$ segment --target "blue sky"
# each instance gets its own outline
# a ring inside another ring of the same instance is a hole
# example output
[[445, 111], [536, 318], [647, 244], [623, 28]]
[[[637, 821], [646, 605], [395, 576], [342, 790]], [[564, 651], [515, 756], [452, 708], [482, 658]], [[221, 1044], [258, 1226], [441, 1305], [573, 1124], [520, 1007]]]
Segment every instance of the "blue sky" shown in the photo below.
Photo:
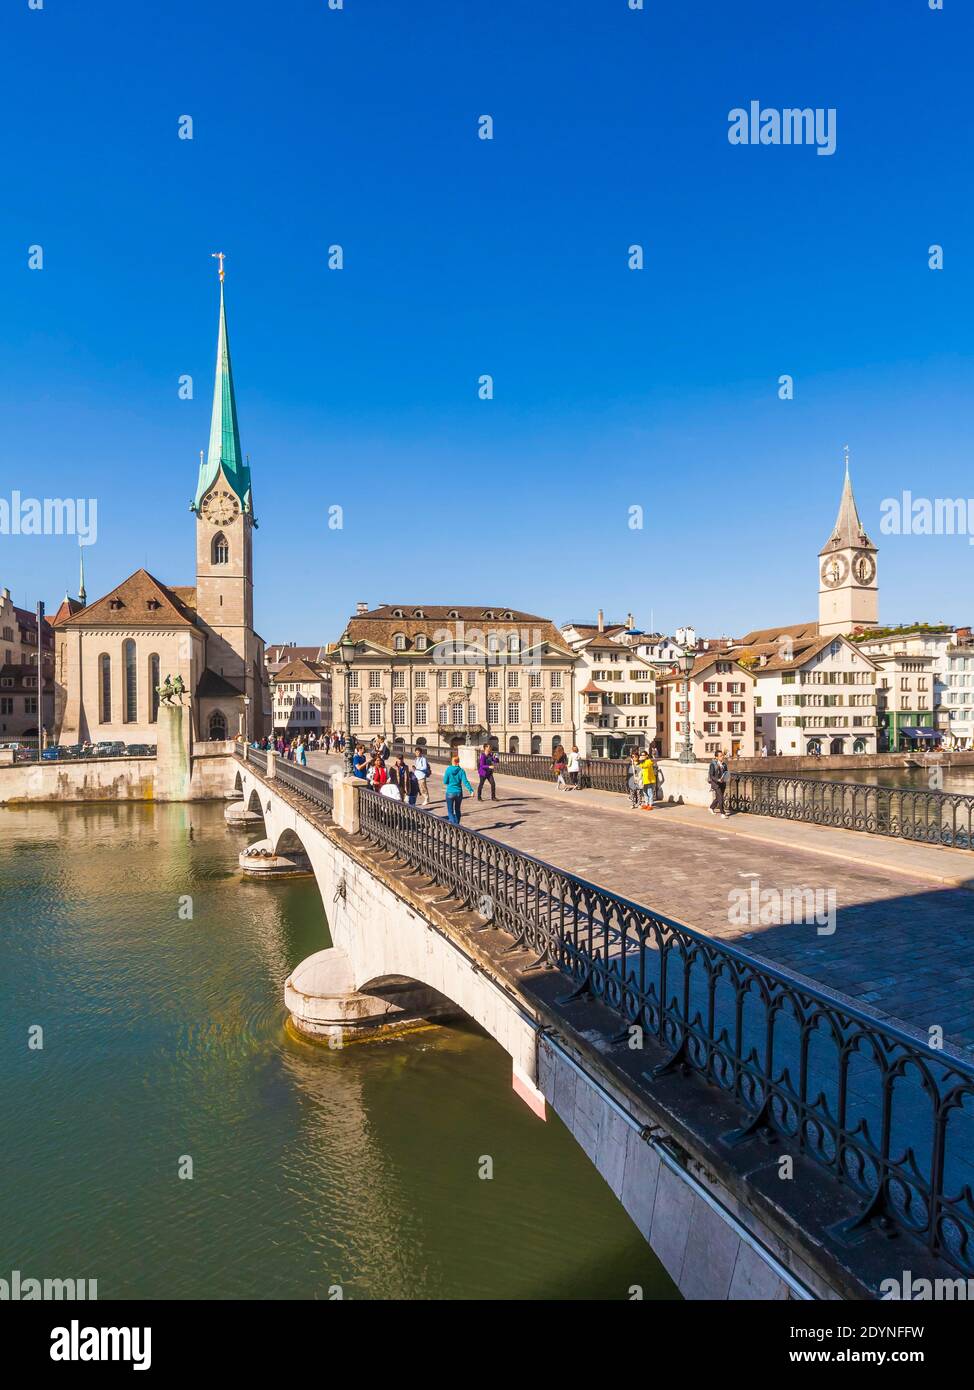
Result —
[[[218, 307], [214, 249], [227, 251], [227, 298], [242, 442], [251, 457], [257, 515], [256, 622], [267, 641], [333, 639], [355, 602], [502, 603], [560, 619], [633, 611], [641, 625], [726, 633], [816, 616], [817, 558], [837, 509], [846, 443], [862, 517], [879, 545], [881, 619], [970, 621], [972, 550], [965, 537], [881, 537], [878, 507], [887, 495], [974, 496], [970, 457], [972, 381], [971, 7], [957, 0], [804, 1], [650, 0], [636, 13], [623, 0], [347, 1], [335, 12], [322, 0], [172, 4], [11, 0], [0, 20], [5, 126], [0, 232], [0, 495], [97, 497], [99, 541], [85, 553], [90, 598], [143, 564], [165, 582], [192, 583], [195, 541], [188, 507], [208, 429]], [[754, 99], [767, 106], [836, 107], [838, 149], [730, 146], [727, 112]], [[24, 605], [76, 590], [77, 547], [71, 538], [0, 537], [0, 579]], [[627, 269], [629, 244], [645, 246], [645, 270]], [[27, 247], [44, 246], [44, 270], [27, 270]], [[927, 268], [930, 244], [944, 245], [945, 270]], [[345, 269], [328, 271], [327, 247], [343, 246]], [[777, 399], [781, 374], [794, 376], [795, 400]], [[480, 115], [494, 117], [494, 140], [477, 139]], [[177, 398], [181, 374], [194, 376], [194, 400]], [[494, 400], [477, 398], [481, 374], [493, 375]], [[330, 506], [344, 507], [343, 530], [328, 529]], [[176, 138], [184, 114], [193, 116], [193, 141]], [[644, 508], [643, 530], [629, 528], [630, 506]]]

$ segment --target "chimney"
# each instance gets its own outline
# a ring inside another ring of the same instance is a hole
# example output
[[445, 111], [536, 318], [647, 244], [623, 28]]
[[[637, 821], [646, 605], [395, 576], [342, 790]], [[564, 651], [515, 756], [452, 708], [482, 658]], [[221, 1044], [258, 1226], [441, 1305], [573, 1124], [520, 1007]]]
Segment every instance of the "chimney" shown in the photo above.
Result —
[[358, 601], [356, 605], [356, 611], [358, 615], [365, 615], [368, 611], [368, 603], [364, 601]]
[[604, 611], [600, 608], [597, 615], [597, 625], [599, 633], [604, 631]]

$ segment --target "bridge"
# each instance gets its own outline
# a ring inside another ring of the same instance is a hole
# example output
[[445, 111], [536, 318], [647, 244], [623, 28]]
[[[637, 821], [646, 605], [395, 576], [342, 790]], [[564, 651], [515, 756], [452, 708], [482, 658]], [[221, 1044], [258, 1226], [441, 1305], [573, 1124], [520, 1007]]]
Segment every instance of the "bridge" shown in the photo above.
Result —
[[[939, 1046], [895, 1013], [889, 987], [883, 1013], [769, 957], [788, 934], [773, 928], [761, 937], [760, 954], [728, 928], [727, 882], [736, 853], [758, 871], [793, 857], [808, 880], [807, 851], [722, 824], [708, 836], [687, 820], [694, 808], [642, 814], [508, 781], [505, 799], [476, 807], [477, 825], [450, 826], [439, 813], [383, 799], [333, 767], [299, 768], [249, 748], [237, 760], [233, 783], [251, 809], [260, 812], [272, 850], [303, 849], [318, 882], [333, 944], [296, 968], [286, 986], [286, 1001], [296, 1027], [334, 1041], [424, 1012], [436, 1017], [459, 1009], [480, 1024], [512, 1057], [512, 1086], [540, 1117], [552, 1110], [570, 1130], [686, 1296], [696, 1298], [876, 1298], [884, 1279], [965, 1277], [973, 1274], [974, 1069], [968, 1051], [948, 1040]], [[872, 884], [878, 920], [896, 896], [931, 902], [921, 923], [935, 924], [934, 898], [965, 892], [961, 850], [920, 850], [952, 858], [939, 883], [919, 859], [913, 867], [924, 892], [915, 895], [905, 872], [884, 901], [866, 845], [846, 872]], [[695, 896], [697, 876], [674, 839], [692, 833], [710, 898]], [[645, 894], [627, 895], [635, 849], [651, 866]], [[663, 900], [693, 909], [695, 927], [661, 912]], [[837, 876], [840, 857], [824, 841], [819, 854]], [[599, 883], [578, 872], [592, 866]]]

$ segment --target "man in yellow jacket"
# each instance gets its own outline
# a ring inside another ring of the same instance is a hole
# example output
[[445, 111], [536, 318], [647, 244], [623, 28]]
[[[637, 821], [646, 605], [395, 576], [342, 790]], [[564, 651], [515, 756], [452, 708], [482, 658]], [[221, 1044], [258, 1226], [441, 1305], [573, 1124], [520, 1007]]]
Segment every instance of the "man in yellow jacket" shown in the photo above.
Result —
[[655, 764], [650, 753], [646, 751], [639, 765], [642, 782], [643, 804], [640, 809], [652, 810], [654, 801], [657, 781]]

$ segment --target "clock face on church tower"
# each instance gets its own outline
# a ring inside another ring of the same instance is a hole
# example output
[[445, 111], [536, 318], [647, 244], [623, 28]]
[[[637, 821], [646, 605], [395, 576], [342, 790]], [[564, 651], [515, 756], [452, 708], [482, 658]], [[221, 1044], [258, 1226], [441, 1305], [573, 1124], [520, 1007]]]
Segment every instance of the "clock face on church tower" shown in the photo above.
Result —
[[839, 555], [826, 558], [823, 562], [820, 573], [823, 584], [827, 587], [835, 587], [843, 582], [848, 572], [848, 566], [844, 557]]
[[217, 526], [226, 526], [235, 521], [240, 511], [239, 501], [233, 493], [226, 489], [215, 489], [206, 496], [201, 506], [202, 515], [211, 524]]
[[875, 562], [870, 554], [866, 552], [859, 552], [854, 559], [852, 567], [854, 577], [859, 584], [866, 585], [870, 584], [875, 576], [876, 572]]

